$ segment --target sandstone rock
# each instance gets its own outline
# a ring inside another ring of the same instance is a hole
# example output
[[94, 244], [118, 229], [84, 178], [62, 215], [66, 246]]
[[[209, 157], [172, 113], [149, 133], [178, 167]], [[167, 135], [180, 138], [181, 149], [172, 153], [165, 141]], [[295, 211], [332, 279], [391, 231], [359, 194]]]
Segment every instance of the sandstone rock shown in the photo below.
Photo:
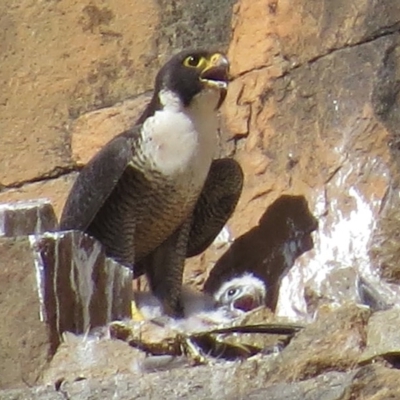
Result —
[[60, 218], [66, 197], [76, 177], [77, 173], [72, 173], [55, 179], [45, 180], [38, 182], [23, 185], [23, 187], [5, 190], [2, 193], [0, 190], [0, 203], [14, 203], [17, 201], [26, 201], [35, 200], [43, 198], [49, 199], [54, 209], [55, 215]]
[[347, 394], [354, 373], [344, 374], [346, 373], [332, 372], [328, 372], [315, 378], [296, 383], [289, 384], [285, 383], [273, 385], [267, 388], [255, 390], [246, 395], [246, 399], [251, 400], [263, 400], [265, 399], [272, 400], [341, 400], [348, 399]]
[[36, 387], [32, 389], [19, 389], [15, 390], [3, 391], [0, 394], [3, 400], [14, 400], [25, 399], [34, 400], [38, 399], [43, 400], [65, 400], [63, 393], [55, 391], [54, 387], [48, 386], [39, 386], [41, 387]]
[[351, 392], [354, 399], [377, 400], [396, 399], [400, 397], [400, 389], [397, 381], [400, 379], [400, 370], [386, 368], [381, 365], [375, 364], [360, 369], [354, 377], [351, 388]]
[[[265, 362], [256, 360], [243, 363], [223, 363], [212, 366], [202, 366], [194, 368], [179, 368], [169, 371], [165, 371], [141, 375], [140, 378], [133, 374], [125, 375], [121, 374], [102, 380], [84, 380], [77, 382], [67, 382], [60, 388], [65, 397], [72, 400], [85, 398], [102, 399], [108, 398], [129, 399], [135, 398], [140, 399], [147, 399], [206, 398], [231, 398], [244, 396], [250, 391], [265, 385], [265, 372], [267, 368]], [[14, 391], [0, 393], [1, 398], [12, 399], [11, 395], [35, 399], [40, 398], [35, 392], [43, 393], [44, 388], [39, 389]], [[54, 399], [59, 393], [52, 389]], [[50, 400], [50, 389], [47, 393]]]
[[57, 352], [44, 372], [41, 380], [44, 384], [51, 385], [61, 385], [65, 382], [72, 382], [84, 379], [102, 379], [110, 377], [117, 374], [139, 373], [140, 368], [139, 362], [145, 358], [145, 354], [123, 342], [119, 340], [112, 340], [107, 337], [98, 337], [95, 335], [81, 335], [77, 336], [70, 333], [63, 333], [63, 341], [58, 348]]
[[[58, 399], [67, 397], [72, 400], [81, 400], [89, 398], [93, 400], [116, 397], [120, 399], [155, 399], [162, 395], [165, 399], [188, 398], [219, 398], [260, 400], [267, 398], [271, 400], [349, 400], [353, 398], [361, 398], [369, 400], [385, 400], [389, 398], [397, 398], [398, 393], [397, 382], [399, 371], [377, 366], [365, 367], [350, 373], [329, 372], [318, 377], [296, 383], [284, 383], [271, 385], [256, 389], [249, 387], [251, 382], [257, 387], [262, 381], [263, 369], [260, 363], [254, 362], [247, 362], [240, 364], [227, 364], [214, 367], [215, 375], [211, 373], [211, 367], [200, 367], [189, 370], [182, 369], [171, 372], [164, 372], [142, 375], [139, 380], [135, 375], [120, 375], [118, 379], [114, 378], [103, 380], [83, 380], [76, 382], [63, 384], [58, 391], [49, 386], [30, 389], [2, 391], [0, 393], [2, 399], [11, 400], [23, 398], [36, 399]], [[240, 381], [231, 379], [238, 376], [239, 371], [247, 374], [245, 382], [241, 387], [236, 384]], [[197, 385], [193, 380], [193, 369], [198, 379]], [[236, 392], [228, 388], [233, 382]], [[187, 370], [186, 375], [182, 372]]]
[[346, 371], [356, 365], [365, 345], [365, 329], [371, 312], [365, 307], [358, 307], [354, 305], [347, 305], [336, 310], [327, 308], [321, 309], [317, 321], [307, 326], [296, 335], [282, 352], [272, 365], [273, 371], [270, 382], [285, 381], [296, 381], [306, 379], [331, 370]]
[[127, 100], [118, 105], [87, 113], [78, 118], [74, 123], [71, 136], [71, 143], [72, 157], [75, 163], [80, 166], [84, 165], [110, 140], [118, 134], [132, 127], [143, 111], [149, 101], [151, 96], [147, 93], [132, 100]]
[[[146, 399], [161, 398], [166, 399], [187, 398], [244, 399], [257, 387], [262, 384], [264, 369], [261, 362], [249, 362], [241, 364], [224, 364], [211, 367], [200, 367], [188, 369], [178, 369], [167, 372], [154, 373], [142, 377], [138, 382], [127, 376], [118, 380], [114, 379], [107, 382], [83, 381], [67, 385], [63, 388], [70, 399], [80, 399], [83, 392], [92, 393], [100, 392], [104, 396], [110, 398], [114, 395], [120, 399], [131, 398]], [[318, 380], [295, 385], [282, 385], [265, 390], [266, 395], [274, 393], [276, 397], [270, 399], [285, 399], [288, 392], [299, 397], [290, 397], [290, 399], [301, 399], [306, 389], [314, 389], [316, 393], [325, 394], [329, 400], [341, 399], [338, 395], [343, 393], [351, 381], [347, 375], [332, 373]], [[281, 392], [282, 397], [278, 397], [278, 388]], [[309, 397], [310, 400], [319, 399], [318, 397]], [[240, 374], [246, 377], [246, 379], [240, 379]]]
[[[170, 364], [168, 373], [171, 380], [176, 379], [175, 388], [180, 387], [182, 370], [189, 375], [196, 376], [196, 383], [200, 385], [198, 395], [202, 398], [208, 398], [212, 393], [222, 395], [245, 393], [270, 386], [275, 382], [281, 382], [282, 385], [263, 390], [257, 393], [279, 393], [278, 387], [285, 393], [291, 391], [299, 398], [306, 388], [333, 398], [344, 389], [339, 383], [335, 389], [329, 385], [323, 385], [323, 382], [330, 381], [329, 372], [332, 368], [347, 370], [356, 367], [365, 339], [365, 328], [369, 314], [367, 309], [354, 306], [349, 306], [338, 309], [327, 309], [321, 313], [319, 319], [294, 337], [289, 345], [278, 355], [267, 356], [259, 355], [251, 361], [240, 363], [227, 363], [220, 359], [210, 363], [209, 367], [195, 368], [184, 368]], [[114, 365], [104, 365], [104, 358], [99, 355], [112, 351], [125, 351], [123, 345], [116, 343], [107, 343], [111, 339], [91, 337], [76, 337], [68, 335], [66, 343], [62, 344], [45, 375], [46, 382], [50, 383], [64, 377], [63, 387], [68, 393], [71, 382], [80, 377], [91, 380], [85, 386], [87, 390], [95, 390], [93, 378], [101, 379], [103, 385], [111, 376], [116, 367], [131, 374], [130, 381], [137, 381], [139, 373], [141, 384], [145, 385], [147, 379], [165, 379], [163, 373], [154, 373], [148, 378], [143, 374], [149, 364], [140, 353], [131, 352], [126, 347], [126, 354], [119, 356]], [[229, 374], [229, 382], [235, 382], [237, 392], [231, 392], [230, 388], [222, 386], [213, 388], [202, 384], [203, 375], [212, 374], [215, 379], [217, 374], [222, 379]], [[131, 340], [133, 332], [129, 330], [129, 324], [117, 332], [123, 340]], [[168, 395], [169, 389], [166, 385], [157, 389], [154, 396]], [[289, 386], [282, 383], [302, 380], [315, 377], [307, 383]], [[222, 343], [227, 339], [227, 334], [220, 334]], [[334, 380], [342, 375], [337, 372], [332, 375]], [[350, 385], [350, 373], [346, 378], [346, 385]], [[246, 380], [240, 380], [241, 374], [246, 374]], [[188, 383], [178, 390], [187, 390]], [[142, 390], [143, 386], [137, 386], [135, 390]], [[87, 356], [82, 358], [82, 352], [86, 352]], [[208, 392], [214, 389], [221, 392]], [[249, 313], [248, 323], [252, 321]], [[114, 324], [113, 330], [117, 328], [118, 324]], [[125, 360], [121, 366], [119, 362]], [[122, 337], [125, 333], [128, 337]]]
[[4, 204], [0, 204], [0, 236], [17, 236], [34, 234], [38, 234], [49, 231], [55, 231], [58, 225], [57, 220], [50, 202], [44, 199], [40, 200]]
[[[349, 373], [329, 372], [318, 377], [299, 382], [268, 385], [263, 380], [265, 369], [262, 362], [249, 361], [242, 363], [231, 363], [210, 367], [201, 367], [148, 374], [138, 377], [134, 375], [121, 375], [103, 380], [83, 380], [62, 385], [58, 391], [51, 386], [5, 391], [0, 391], [1, 398], [5, 400], [29, 399], [34, 400], [59, 400], [67, 398], [71, 400], [82, 400], [86, 399], [101, 400], [105, 398], [132, 399], [158, 399], [161, 395], [163, 399], [190, 398], [219, 398], [259, 400], [266, 398], [270, 400], [346, 400], [355, 399], [376, 400], [385, 400], [399, 397], [398, 387], [399, 371], [377, 365], [365, 367]], [[240, 373], [246, 378], [241, 381]]]
[[111, 104], [122, 97], [143, 89], [151, 72], [144, 67], [145, 61], [140, 55], [151, 53], [155, 38], [156, 27], [158, 23], [158, 11], [156, 5], [151, 2], [142, 3], [133, 8], [125, 0], [120, 0], [108, 6], [83, 5], [72, 2], [49, 4], [37, 3], [28, 9], [23, 1], [16, 2], [13, 7], [1, 6], [2, 24], [8, 25], [7, 34], [2, 41], [5, 54], [0, 80], [8, 90], [3, 91], [0, 103], [8, 105], [1, 119], [2, 144], [0, 152], [1, 166], [0, 183], [6, 186], [54, 175], [72, 166], [69, 154], [66, 128], [72, 116], [76, 116], [84, 110]]
[[309, 1], [300, 0], [292, 1], [286, 0], [278, 2], [274, 0], [265, 1], [240, 0], [235, 8], [233, 20], [233, 36], [230, 48], [230, 54], [233, 61], [233, 74], [239, 75], [257, 68], [268, 67], [274, 68], [282, 66], [287, 70], [313, 61], [335, 50], [356, 45], [396, 31], [400, 9], [399, 5], [389, 1], [384, 1], [372, 4], [367, 0], [360, 0], [355, 7], [344, 1], [333, 4], [328, 1], [313, 0]]
[[400, 334], [398, 329], [400, 317], [400, 309], [394, 308], [389, 310], [377, 312], [372, 315], [368, 322], [367, 339], [367, 345], [360, 358], [360, 362], [371, 361], [379, 357], [386, 357], [390, 359], [393, 356], [397, 357], [400, 352]]
[[[69, 335], [45, 374], [46, 382], [56, 384], [52, 386], [0, 392], [1, 399], [33, 398], [44, 398], [57, 399], [60, 393], [72, 400], [116, 397], [121, 398], [207, 398], [258, 399], [265, 398], [279, 400], [292, 399], [327, 400], [360, 398], [384, 400], [391, 396], [397, 399], [399, 371], [387, 368], [379, 364], [379, 360], [373, 365], [357, 368], [357, 361], [364, 346], [365, 332], [369, 311], [355, 306], [349, 306], [336, 309], [326, 308], [320, 312], [318, 320], [299, 333], [278, 357], [258, 356], [254, 359], [240, 362], [218, 362], [208, 366], [176, 368], [166, 371], [147, 373], [136, 364], [144, 361], [143, 356], [128, 347], [124, 343], [97, 338], [77, 337]], [[371, 324], [385, 326], [395, 320], [387, 313], [383, 313]], [[107, 355], [114, 351], [119, 355], [114, 363], [110, 363]]]
[[56, 346], [48, 326], [44, 321], [44, 307], [40, 283], [40, 270], [35, 264], [33, 252], [28, 237], [19, 237], [17, 238], [0, 238], [0, 313], [2, 317], [2, 322], [0, 326], [0, 388], [8, 388], [29, 385], [35, 384]]
[[389, 288], [396, 290], [400, 281], [400, 272], [398, 262], [400, 251], [399, 241], [400, 233], [400, 223], [399, 202], [397, 196], [396, 190], [390, 190], [387, 203], [382, 217], [377, 223], [377, 228], [374, 235], [371, 250], [371, 259], [379, 266], [380, 276], [383, 280], [390, 283]]
[[[242, 197], [230, 224], [234, 237], [244, 237], [257, 225], [269, 206], [287, 195], [303, 195], [310, 213], [318, 220], [318, 230], [313, 236], [313, 249], [295, 260], [291, 269], [283, 279], [277, 306], [277, 313], [300, 319], [309, 317], [304, 290], [313, 282], [323, 282], [332, 270], [350, 267], [356, 270], [354, 274], [378, 288], [387, 304], [398, 303], [400, 293], [398, 285], [388, 285], [377, 280], [377, 266], [387, 267], [383, 277], [396, 276], [396, 262], [399, 252], [394, 228], [385, 231], [375, 246], [393, 255], [391, 264], [386, 263], [387, 258], [371, 258], [376, 228], [385, 229], [380, 221], [389, 208], [399, 209], [397, 190], [399, 178], [397, 135], [399, 102], [395, 89], [398, 83], [399, 39], [394, 15], [399, 15], [399, 6], [389, 1], [374, 3], [363, 1], [352, 7], [342, 2], [332, 9], [330, 1], [267, 2], [242, 0], [235, 9], [234, 28], [229, 54], [235, 79], [224, 106], [227, 126], [237, 144], [235, 155], [244, 169], [245, 183]], [[226, 264], [233, 263], [236, 269], [253, 269], [236, 253]], [[252, 240], [239, 253], [251, 252]], [[320, 286], [316, 293], [322, 300], [325, 288]], [[269, 228], [271, 237], [280, 227]], [[256, 270], [269, 268], [260, 264]], [[392, 246], [380, 246], [390, 242]], [[264, 233], [266, 240], [272, 240]]]
[[208, 48], [212, 47], [221, 49], [225, 49], [228, 45], [231, 34], [231, 24], [232, 8], [236, 1], [234, 0], [220, 0], [217, 5], [213, 0], [203, 0], [201, 3], [196, 0], [185, 0], [172, 3], [168, 0], [161, 0], [158, 2], [161, 20], [159, 26], [157, 41], [159, 53], [163, 55], [167, 54], [172, 50], [197, 47], [204, 48]]

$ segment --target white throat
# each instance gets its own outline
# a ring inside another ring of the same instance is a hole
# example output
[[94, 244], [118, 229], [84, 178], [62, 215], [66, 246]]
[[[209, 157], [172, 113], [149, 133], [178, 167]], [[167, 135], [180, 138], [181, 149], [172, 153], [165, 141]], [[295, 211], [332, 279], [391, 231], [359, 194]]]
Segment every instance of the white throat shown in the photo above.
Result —
[[[158, 170], [164, 175], [186, 177], [191, 180], [196, 180], [193, 183], [202, 185], [208, 172], [211, 162], [215, 155], [217, 144], [217, 138], [218, 120], [215, 108], [219, 98], [218, 90], [204, 90], [192, 100], [190, 106], [184, 107], [178, 96], [168, 90], [162, 90], [159, 95], [160, 101], [163, 106], [162, 110], [158, 111], [151, 117], [146, 120], [142, 129], [143, 149], [153, 167]], [[186, 183], [183, 178], [182, 184]]]

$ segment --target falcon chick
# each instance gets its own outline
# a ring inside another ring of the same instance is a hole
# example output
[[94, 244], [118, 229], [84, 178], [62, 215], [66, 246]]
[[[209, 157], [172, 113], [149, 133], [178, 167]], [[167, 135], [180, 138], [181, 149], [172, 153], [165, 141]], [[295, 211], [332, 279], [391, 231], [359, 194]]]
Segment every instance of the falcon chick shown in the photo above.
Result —
[[[247, 312], [252, 310], [265, 304], [266, 296], [266, 290], [264, 282], [250, 273], [245, 274], [235, 277], [223, 283], [217, 291], [212, 296], [204, 293], [199, 293], [185, 287], [182, 295], [184, 312], [184, 319], [170, 319], [167, 324], [173, 328], [188, 332], [198, 331], [228, 323]], [[162, 304], [150, 293], [143, 292], [135, 294], [135, 299], [139, 310], [144, 315], [146, 319], [154, 319], [163, 316]]]
[[245, 274], [235, 277], [223, 283], [219, 289], [213, 294], [214, 299], [216, 303], [216, 307], [224, 307], [232, 311], [240, 311], [247, 312], [265, 304], [266, 298], [266, 290], [264, 282], [250, 273], [245, 273]]

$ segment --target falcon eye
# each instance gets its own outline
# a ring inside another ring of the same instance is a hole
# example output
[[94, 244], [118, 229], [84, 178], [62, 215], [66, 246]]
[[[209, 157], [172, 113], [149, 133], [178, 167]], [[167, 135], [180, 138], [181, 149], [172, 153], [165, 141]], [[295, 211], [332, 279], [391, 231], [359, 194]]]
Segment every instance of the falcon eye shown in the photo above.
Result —
[[205, 58], [200, 56], [194, 55], [193, 55], [186, 57], [186, 58], [183, 63], [185, 66], [190, 67], [197, 68], [201, 66], [201, 64], [203, 64], [205, 60]]
[[234, 295], [235, 295], [236, 291], [236, 289], [230, 289], [227, 293], [228, 296], [230, 297]]

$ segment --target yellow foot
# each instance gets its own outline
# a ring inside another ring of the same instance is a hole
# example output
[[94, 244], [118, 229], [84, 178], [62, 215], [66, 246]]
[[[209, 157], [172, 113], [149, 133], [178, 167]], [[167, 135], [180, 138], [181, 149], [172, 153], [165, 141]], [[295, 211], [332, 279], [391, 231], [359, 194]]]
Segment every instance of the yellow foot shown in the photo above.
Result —
[[133, 321], [140, 322], [145, 320], [146, 319], [142, 313], [138, 308], [135, 301], [133, 299], [131, 302], [131, 317]]
[[180, 333], [177, 337], [178, 341], [180, 342], [182, 353], [186, 355], [193, 365], [203, 365], [207, 364], [207, 360], [203, 355], [199, 347], [191, 340], [190, 336], [184, 335], [180, 335]]

